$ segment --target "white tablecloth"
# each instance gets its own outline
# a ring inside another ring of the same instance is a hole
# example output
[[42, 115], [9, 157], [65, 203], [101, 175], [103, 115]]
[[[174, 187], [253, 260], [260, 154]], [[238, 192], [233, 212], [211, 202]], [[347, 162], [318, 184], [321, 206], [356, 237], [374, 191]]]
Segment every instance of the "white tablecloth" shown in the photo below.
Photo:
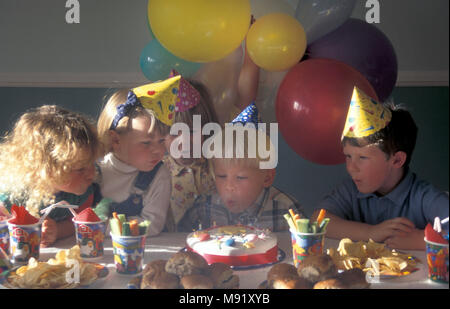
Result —
[[[418, 264], [419, 270], [409, 275], [395, 278], [380, 278], [378, 282], [372, 283], [371, 288], [378, 289], [448, 289], [449, 285], [430, 281], [427, 277], [427, 271], [425, 251], [410, 251], [411, 254], [419, 259], [423, 263]], [[176, 252], [185, 247], [186, 233], [163, 233], [155, 237], [148, 237], [146, 241], [144, 264], [157, 259], [168, 259]], [[111, 239], [108, 235], [105, 240], [104, 249], [104, 256], [92, 261], [106, 266], [109, 270], [108, 276], [95, 282], [90, 288], [109, 289], [120, 289], [127, 288], [127, 284], [132, 277], [116, 273], [113, 258], [113, 252]], [[240, 288], [249, 289], [256, 289], [260, 283], [264, 281], [271, 266], [248, 270], [239, 270], [234, 272], [240, 277]], [[76, 242], [74, 237], [70, 237], [57, 242], [55, 247], [47, 248], [41, 248], [40, 260], [45, 261], [54, 256], [59, 249], [68, 249], [75, 245]], [[292, 263], [292, 249], [289, 233], [277, 233], [279, 244], [279, 248], [285, 252], [285, 259], [281, 262]], [[332, 247], [336, 248], [339, 242], [338, 240], [326, 239], [325, 244], [326, 248]]]

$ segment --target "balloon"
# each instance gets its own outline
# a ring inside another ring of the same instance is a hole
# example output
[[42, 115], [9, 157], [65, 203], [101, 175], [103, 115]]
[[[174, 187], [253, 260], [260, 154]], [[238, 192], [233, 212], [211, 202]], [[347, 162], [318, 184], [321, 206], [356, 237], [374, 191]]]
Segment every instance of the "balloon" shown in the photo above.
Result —
[[159, 43], [157, 39], [153, 39], [143, 49], [140, 56], [140, 66], [145, 77], [151, 81], [155, 81], [164, 79], [168, 77], [171, 69], [175, 69], [179, 73], [185, 77], [189, 77], [196, 73], [201, 66], [200, 63], [189, 62], [175, 56], [169, 52]]
[[313, 43], [308, 46], [307, 53], [308, 58], [328, 58], [342, 61], [356, 69], [364, 75], [374, 88], [381, 101], [385, 101], [391, 94], [395, 86], [397, 78], [398, 68], [397, 60], [394, 48], [389, 40], [383, 32], [373, 25], [361, 20], [350, 18], [339, 28]]
[[240, 45], [236, 50], [226, 57], [221, 60], [204, 64], [192, 78], [201, 82], [207, 87], [211, 95], [215, 110], [221, 124], [231, 121], [230, 116], [235, 102], [238, 98], [238, 81], [243, 59], [243, 49]]
[[295, 6], [293, 6], [284, 0], [250, 0], [251, 8], [251, 14], [257, 19], [265, 15], [277, 12], [280, 13], [284, 13], [294, 17], [295, 13]]
[[259, 76], [258, 89], [257, 93], [256, 102], [262, 122], [267, 123], [272, 123], [277, 122], [275, 112], [275, 103], [277, 95], [278, 90], [281, 83], [288, 71], [272, 72], [261, 70]]
[[233, 52], [242, 42], [249, 29], [251, 14], [249, 0], [229, 0], [225, 1], [199, 0], [148, 0], [148, 16], [152, 30], [155, 36], [165, 48], [178, 57], [192, 62], [209, 62], [221, 59]]
[[269, 71], [283, 71], [288, 69], [300, 61], [306, 50], [306, 36], [302, 26], [296, 19], [286, 14], [280, 13], [273, 13], [257, 19], [248, 32], [246, 41], [247, 47], [250, 57], [257, 66]]
[[328, 33], [336, 29], [344, 23], [351, 15], [357, 0], [300, 0], [298, 3], [295, 14], [295, 18], [301, 23], [305, 30], [307, 37], [308, 44], [309, 44]]
[[329, 59], [312, 59], [303, 61], [293, 67], [286, 75], [279, 88], [275, 108], [280, 131], [289, 146], [299, 155], [303, 158], [318, 164], [329, 165], [344, 163], [345, 159], [340, 142], [354, 86], [358, 87], [374, 99], [378, 99], [374, 90], [370, 84], [361, 73], [344, 63]]

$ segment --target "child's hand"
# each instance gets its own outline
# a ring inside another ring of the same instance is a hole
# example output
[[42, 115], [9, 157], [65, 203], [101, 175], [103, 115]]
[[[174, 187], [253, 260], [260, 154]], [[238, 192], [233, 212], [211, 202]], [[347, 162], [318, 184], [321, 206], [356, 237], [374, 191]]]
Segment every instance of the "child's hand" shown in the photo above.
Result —
[[49, 218], [48, 218], [46, 219], [45, 219], [42, 225], [41, 246], [42, 247], [48, 247], [57, 241], [57, 225], [55, 221]]
[[414, 223], [408, 219], [403, 217], [399, 217], [390, 219], [376, 225], [372, 225], [369, 229], [369, 237], [376, 242], [384, 242], [386, 239], [397, 236], [405, 236], [410, 233], [415, 229]]
[[413, 231], [404, 235], [400, 235], [400, 234], [390, 237], [385, 240], [385, 244], [389, 247], [394, 249], [415, 250], [425, 250], [424, 234], [424, 230], [414, 229]]

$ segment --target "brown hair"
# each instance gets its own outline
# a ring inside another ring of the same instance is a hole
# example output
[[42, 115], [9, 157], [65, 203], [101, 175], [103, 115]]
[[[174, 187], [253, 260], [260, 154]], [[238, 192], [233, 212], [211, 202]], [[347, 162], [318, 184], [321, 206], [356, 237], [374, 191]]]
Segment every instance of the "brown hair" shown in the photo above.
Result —
[[344, 137], [342, 140], [342, 145], [346, 145], [347, 141], [350, 145], [357, 147], [362, 147], [368, 145], [376, 145], [385, 153], [388, 159], [393, 154], [399, 151], [405, 152], [407, 156], [404, 167], [408, 168], [415, 146], [417, 137], [418, 129], [409, 111], [401, 107], [390, 104], [389, 108], [392, 110], [392, 116], [391, 120], [387, 126], [381, 130], [369, 136], [361, 138], [354, 138]]

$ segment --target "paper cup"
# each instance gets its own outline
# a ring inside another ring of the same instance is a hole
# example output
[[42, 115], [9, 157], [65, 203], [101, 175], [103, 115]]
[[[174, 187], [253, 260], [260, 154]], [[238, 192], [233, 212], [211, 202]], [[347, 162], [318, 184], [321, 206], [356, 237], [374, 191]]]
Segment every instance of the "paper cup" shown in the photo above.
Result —
[[78, 245], [80, 248], [80, 254], [83, 259], [96, 259], [102, 257], [104, 253], [104, 241], [106, 226], [106, 221], [94, 222], [82, 222], [73, 220], [75, 227], [76, 240]]
[[2, 220], [4, 221], [0, 221], [0, 248], [4, 250], [4, 252], [8, 253], [9, 251], [9, 244], [10, 242], [9, 237], [10, 239], [8, 226], [6, 220]]
[[113, 246], [114, 258], [114, 262], [116, 267], [116, 271], [121, 274], [132, 275], [138, 274], [142, 272], [142, 268], [144, 256], [145, 248], [146, 235], [134, 236], [121, 236], [115, 235], [111, 233], [112, 242]]
[[292, 247], [293, 255], [293, 259], [295, 267], [298, 267], [307, 256], [314, 255], [318, 255], [323, 253], [325, 234], [325, 232], [321, 233], [302, 233], [290, 230], [291, 234]]
[[449, 246], [448, 244], [445, 245], [425, 240], [426, 244], [426, 252], [428, 268], [428, 275], [429, 279], [435, 282], [445, 283], [449, 283], [449, 256], [448, 252]]
[[36, 260], [39, 259], [41, 236], [41, 224], [39, 223], [34, 224], [30, 225], [18, 225], [7, 222], [8, 227], [10, 240], [10, 252], [11, 262], [14, 264], [26, 264], [31, 257], [34, 257]]
[[7, 270], [11, 269], [12, 267], [9, 260], [9, 256], [6, 251], [4, 251], [0, 246], [0, 274]]

